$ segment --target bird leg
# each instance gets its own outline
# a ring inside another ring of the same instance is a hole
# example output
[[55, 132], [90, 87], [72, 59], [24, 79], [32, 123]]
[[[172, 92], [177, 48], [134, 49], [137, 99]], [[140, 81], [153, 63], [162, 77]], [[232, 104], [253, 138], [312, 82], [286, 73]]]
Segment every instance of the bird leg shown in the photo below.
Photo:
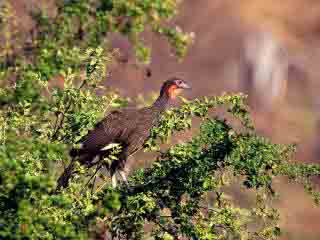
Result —
[[117, 186], [117, 182], [116, 173], [118, 173], [126, 185], [128, 186], [128, 184], [125, 172], [123, 169], [124, 169], [124, 165], [127, 159], [128, 155], [128, 146], [126, 145], [122, 145], [123, 147], [121, 152], [119, 156], [118, 155], [118, 160], [112, 162], [110, 168], [110, 172], [112, 180], [112, 186], [115, 188]]
[[121, 177], [123, 181], [127, 186], [129, 185], [127, 179], [125, 172], [126, 171], [120, 170], [116, 172], [111, 176], [112, 182], [112, 187], [115, 188], [117, 187], [117, 180], [116, 173], [118, 173]]
[[112, 178], [112, 187], [115, 188], [117, 187], [117, 181], [116, 174], [114, 173], [111, 178]]
[[119, 170], [119, 173], [124, 183], [128, 186], [128, 182], [126, 176], [125, 171], [121, 170]]

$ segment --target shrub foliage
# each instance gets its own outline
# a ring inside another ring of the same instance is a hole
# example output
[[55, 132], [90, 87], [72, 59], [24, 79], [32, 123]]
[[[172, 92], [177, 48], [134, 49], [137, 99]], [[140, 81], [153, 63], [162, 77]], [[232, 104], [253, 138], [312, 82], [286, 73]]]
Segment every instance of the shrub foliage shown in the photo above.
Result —
[[[50, 17], [41, 9], [32, 12], [35, 27], [31, 42], [25, 41], [24, 37], [16, 30], [12, 6], [7, 2], [1, 5], [0, 24], [5, 44], [0, 50], [0, 76], [2, 80], [0, 91], [0, 239], [86, 239], [90, 238], [125, 239], [277, 239], [281, 232], [279, 225], [279, 213], [272, 203], [278, 195], [273, 188], [273, 179], [280, 176], [302, 183], [307, 191], [319, 203], [319, 194], [313, 189], [311, 178], [320, 174], [320, 166], [299, 164], [289, 161], [296, 146], [275, 144], [256, 134], [242, 95], [225, 95], [217, 97], [205, 97], [190, 101], [183, 99], [182, 105], [165, 113], [158, 128], [152, 130], [145, 149], [156, 152], [158, 156], [150, 168], [137, 170], [130, 177], [128, 186], [112, 189], [106, 173], [78, 166], [78, 171], [68, 188], [58, 194], [54, 194], [57, 178], [69, 161], [68, 150], [100, 119], [112, 108], [124, 107], [128, 101], [106, 86], [104, 81], [111, 63], [115, 61], [116, 53], [109, 50], [107, 40], [110, 33], [117, 32], [127, 36], [133, 44], [138, 58], [144, 62], [149, 62], [150, 53], [141, 40], [139, 35], [147, 28], [166, 37], [178, 57], [184, 56], [193, 36], [184, 33], [178, 28], [168, 26], [166, 22], [176, 15], [178, 0], [133, 1], [119, 0], [63, 1], [57, 3], [57, 13]], [[192, 139], [160, 151], [159, 144], [169, 139], [174, 132], [190, 129], [194, 118], [201, 121], [199, 129]], [[240, 204], [229, 191], [232, 185], [256, 197], [247, 205]], [[50, 85], [53, 79], [59, 75], [64, 80], [59, 87]], [[217, 108], [225, 110], [224, 117], [214, 112]]]

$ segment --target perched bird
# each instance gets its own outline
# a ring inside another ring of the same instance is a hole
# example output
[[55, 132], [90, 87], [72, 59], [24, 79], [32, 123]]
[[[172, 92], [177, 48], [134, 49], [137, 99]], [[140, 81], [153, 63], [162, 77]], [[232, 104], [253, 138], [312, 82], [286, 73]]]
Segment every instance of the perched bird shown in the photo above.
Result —
[[152, 106], [139, 109], [133, 108], [126, 108], [112, 111], [104, 119], [97, 123], [95, 127], [85, 136], [80, 141], [80, 149], [71, 149], [70, 154], [73, 160], [58, 180], [58, 185], [57, 190], [68, 185], [69, 178], [72, 176], [74, 166], [76, 160], [90, 168], [109, 155], [113, 146], [117, 145], [121, 147], [118, 156], [118, 160], [112, 162], [109, 168], [113, 187], [116, 187], [117, 183], [116, 172], [118, 172], [126, 184], [127, 182], [124, 168], [128, 157], [132, 155], [142, 148], [144, 144], [150, 136], [150, 130], [158, 125], [161, 115], [167, 108], [175, 97], [184, 89], [190, 88], [186, 81], [178, 78], [173, 78], [164, 82], [161, 88], [159, 97], [155, 101]]

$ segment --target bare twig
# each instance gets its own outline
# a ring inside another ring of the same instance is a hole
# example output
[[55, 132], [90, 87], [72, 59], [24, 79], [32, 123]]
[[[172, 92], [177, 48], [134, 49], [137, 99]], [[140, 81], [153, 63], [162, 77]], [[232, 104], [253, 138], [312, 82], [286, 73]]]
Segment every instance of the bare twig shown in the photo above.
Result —
[[[69, 111], [72, 105], [72, 101], [69, 99], [67, 99], [68, 104], [64, 112], [58, 111], [57, 113], [57, 117], [54, 126], [54, 132], [51, 138], [52, 141], [57, 139], [59, 130], [63, 127], [63, 125], [66, 113]], [[78, 89], [79, 90], [80, 90], [86, 85], [87, 81], [87, 79], [85, 79], [81, 84]], [[62, 118], [60, 119], [60, 123], [59, 120], [61, 114], [62, 116]], [[59, 124], [58, 123], [59, 121]]]
[[73, 102], [69, 101], [67, 106], [64, 112], [60, 112], [60, 113], [57, 117], [58, 120], [59, 115], [62, 115], [62, 117], [59, 124], [56, 128], [54, 133], [51, 138], [52, 141], [57, 139], [58, 137], [58, 133], [59, 131], [63, 126], [64, 121], [66, 113], [70, 110], [72, 103]]
[[95, 174], [94, 178], [91, 190], [90, 194], [93, 195], [93, 193], [96, 181], [97, 176]]
[[[98, 164], [94, 173], [89, 179], [85, 185], [82, 191], [83, 194], [84, 190], [89, 184], [92, 179], [96, 177], [97, 172], [101, 169], [102, 165], [101, 163], [99, 166]], [[94, 181], [95, 183], [95, 180]], [[92, 193], [92, 190], [91, 191]]]

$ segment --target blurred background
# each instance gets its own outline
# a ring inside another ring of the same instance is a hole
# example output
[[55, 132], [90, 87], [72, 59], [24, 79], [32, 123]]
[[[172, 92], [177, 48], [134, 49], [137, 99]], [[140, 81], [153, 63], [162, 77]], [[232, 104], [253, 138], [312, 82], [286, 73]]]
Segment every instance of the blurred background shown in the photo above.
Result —
[[[244, 92], [249, 95], [249, 104], [259, 133], [279, 143], [298, 143], [298, 151], [295, 161], [318, 163], [320, 152], [318, 148], [320, 127], [320, 84], [319, 80], [320, 70], [320, 2], [315, 0], [283, 0], [279, 1], [245, 0], [240, 1], [228, 0], [185, 0], [181, 5], [176, 23], [185, 31], [195, 33], [195, 41], [184, 60], [180, 63], [172, 56], [166, 43], [148, 32], [144, 34], [144, 39], [153, 48], [151, 65], [147, 67], [151, 74], [146, 75], [146, 69], [137, 67], [136, 61], [128, 40], [116, 35], [112, 36], [112, 46], [119, 49], [125, 62], [113, 68], [106, 84], [116, 87], [125, 96], [134, 97], [140, 94], [147, 94], [158, 89], [162, 81], [174, 75], [184, 78], [191, 83], [193, 90], [185, 97], [192, 98], [208, 95], [218, 95], [224, 92]], [[283, 239], [320, 239], [320, 209], [315, 208], [311, 199], [303, 193], [302, 187], [293, 185], [287, 186], [285, 181], [279, 181], [278, 185], [284, 190], [278, 204], [281, 210], [282, 225], [286, 232]], [[54, 7], [50, 0], [9, 0], [13, 7], [14, 13], [18, 16], [16, 27], [18, 32], [27, 36], [34, 26], [27, 10], [38, 5], [54, 15]], [[135, 156], [133, 168], [147, 165], [148, 155], [143, 153]], [[239, 191], [236, 196], [244, 198]]]

